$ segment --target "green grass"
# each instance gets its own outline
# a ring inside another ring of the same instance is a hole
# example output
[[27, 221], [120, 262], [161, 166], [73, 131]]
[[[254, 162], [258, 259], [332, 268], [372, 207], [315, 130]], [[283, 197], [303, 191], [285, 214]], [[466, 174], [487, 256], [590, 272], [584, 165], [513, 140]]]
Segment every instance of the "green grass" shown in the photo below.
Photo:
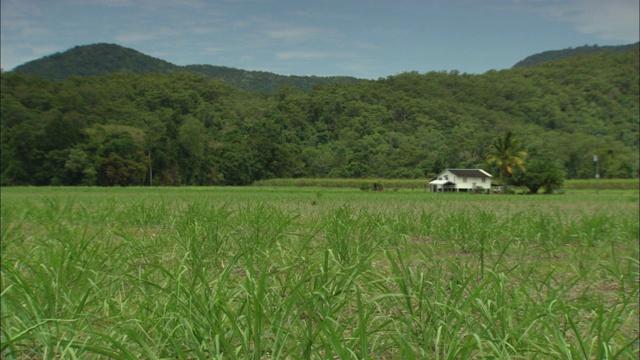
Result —
[[556, 196], [497, 196], [462, 194], [433, 194], [419, 190], [365, 192], [355, 189], [257, 187], [249, 188], [2, 188], [2, 358], [236, 359], [413, 359], [533, 359], [638, 358], [638, 349], [638, 192], [612, 191]]

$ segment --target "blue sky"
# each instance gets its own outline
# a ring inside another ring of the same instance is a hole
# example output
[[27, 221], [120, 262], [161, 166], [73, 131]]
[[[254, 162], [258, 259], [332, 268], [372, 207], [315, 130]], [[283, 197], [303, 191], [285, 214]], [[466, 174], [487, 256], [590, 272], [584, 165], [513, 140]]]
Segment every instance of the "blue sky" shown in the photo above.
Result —
[[543, 51], [588, 45], [617, 45], [635, 43], [640, 39], [639, 0], [305, 0], [1, 0], [0, 23], [1, 67], [6, 71], [25, 62], [81, 45], [106, 42], [118, 44], [179, 65], [210, 64], [289, 75], [343, 75], [374, 79], [409, 71], [457, 71], [476, 74], [509, 68], [527, 56]]

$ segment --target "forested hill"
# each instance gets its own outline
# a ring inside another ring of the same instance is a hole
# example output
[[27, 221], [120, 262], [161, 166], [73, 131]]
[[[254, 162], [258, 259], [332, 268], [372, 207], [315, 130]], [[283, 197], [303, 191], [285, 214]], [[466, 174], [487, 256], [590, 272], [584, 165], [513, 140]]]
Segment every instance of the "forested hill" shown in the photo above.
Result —
[[250, 93], [203, 75], [182, 72], [134, 74], [120, 73], [89, 77], [74, 77], [54, 82], [16, 72], [2, 73], [0, 97], [1, 185], [244, 185], [260, 179], [296, 177], [336, 177], [429, 178], [446, 168], [482, 168], [497, 175], [497, 166], [486, 161], [490, 143], [508, 130], [522, 140], [529, 176], [536, 169], [559, 169], [569, 178], [593, 178], [595, 171], [592, 156], [598, 154], [602, 178], [638, 177], [640, 80], [639, 73], [640, 54], [637, 49], [622, 53], [605, 52], [543, 63], [537, 66], [470, 75], [453, 72], [405, 73], [374, 81], [317, 86], [307, 93], [286, 85], [269, 94]]
[[154, 73], [165, 73], [179, 71], [181, 67], [166, 61], [149, 56], [132, 49], [113, 44], [106, 44], [102, 43], [84, 46], [78, 46], [61, 53], [57, 53], [35, 60], [26, 63], [17, 67], [13, 71], [25, 74], [41, 76], [46, 79], [54, 81], [66, 79], [71, 76], [95, 76], [104, 75], [115, 72]]
[[363, 80], [351, 77], [285, 76], [267, 72], [242, 70], [223, 66], [207, 65], [195, 65], [179, 66], [144, 54], [132, 49], [113, 44], [95, 44], [75, 47], [62, 53], [58, 53], [35, 60], [16, 67], [13, 71], [25, 74], [38, 75], [48, 80], [56, 81], [63, 80], [75, 75], [84, 76], [97, 76], [117, 72], [152, 73], [190, 72], [205, 75], [211, 78], [218, 79], [244, 90], [262, 92], [270, 92], [286, 84], [292, 85], [306, 91], [310, 90], [315, 84], [344, 83], [351, 83]]
[[616, 52], [618, 53], [631, 51], [640, 47], [640, 43], [635, 43], [635, 44], [612, 46], [600, 46], [596, 45], [590, 46], [587, 45], [579, 47], [560, 50], [547, 51], [529, 56], [515, 64], [513, 68], [522, 67], [534, 66], [544, 62], [558, 60], [577, 56], [592, 55], [601, 52]]

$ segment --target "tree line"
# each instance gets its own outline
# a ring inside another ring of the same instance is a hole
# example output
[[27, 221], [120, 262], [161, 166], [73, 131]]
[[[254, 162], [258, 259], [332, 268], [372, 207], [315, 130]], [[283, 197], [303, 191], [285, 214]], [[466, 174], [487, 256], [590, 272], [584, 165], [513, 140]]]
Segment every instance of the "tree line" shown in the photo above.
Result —
[[113, 186], [146, 185], [247, 185], [260, 179], [309, 177], [324, 178], [429, 178], [446, 168], [483, 168], [497, 175], [500, 171], [498, 162], [486, 162], [494, 139], [509, 131], [516, 134], [527, 153], [527, 168], [555, 169], [568, 179], [593, 178], [595, 170], [592, 156], [597, 153], [602, 178], [632, 178], [638, 176], [639, 55], [637, 50], [619, 54], [605, 53], [550, 62], [533, 67], [488, 72], [479, 76], [454, 72], [406, 73], [358, 83], [318, 85], [306, 92], [287, 84], [268, 94], [248, 92], [201, 75], [189, 73], [119, 73], [86, 77], [74, 76], [62, 81], [49, 81], [39, 77], [10, 72], [1, 74], [1, 185], [90, 185]]

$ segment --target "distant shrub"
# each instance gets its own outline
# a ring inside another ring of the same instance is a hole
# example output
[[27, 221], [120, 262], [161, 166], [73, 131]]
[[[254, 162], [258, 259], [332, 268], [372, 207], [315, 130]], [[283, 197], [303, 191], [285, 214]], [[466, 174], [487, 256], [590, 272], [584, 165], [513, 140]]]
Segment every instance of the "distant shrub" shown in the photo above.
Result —
[[[597, 184], [599, 189], [604, 190], [640, 190], [640, 179], [599, 179]], [[565, 181], [563, 188], [565, 189], [578, 190], [594, 189], [596, 185], [596, 179], [575, 179]]]

